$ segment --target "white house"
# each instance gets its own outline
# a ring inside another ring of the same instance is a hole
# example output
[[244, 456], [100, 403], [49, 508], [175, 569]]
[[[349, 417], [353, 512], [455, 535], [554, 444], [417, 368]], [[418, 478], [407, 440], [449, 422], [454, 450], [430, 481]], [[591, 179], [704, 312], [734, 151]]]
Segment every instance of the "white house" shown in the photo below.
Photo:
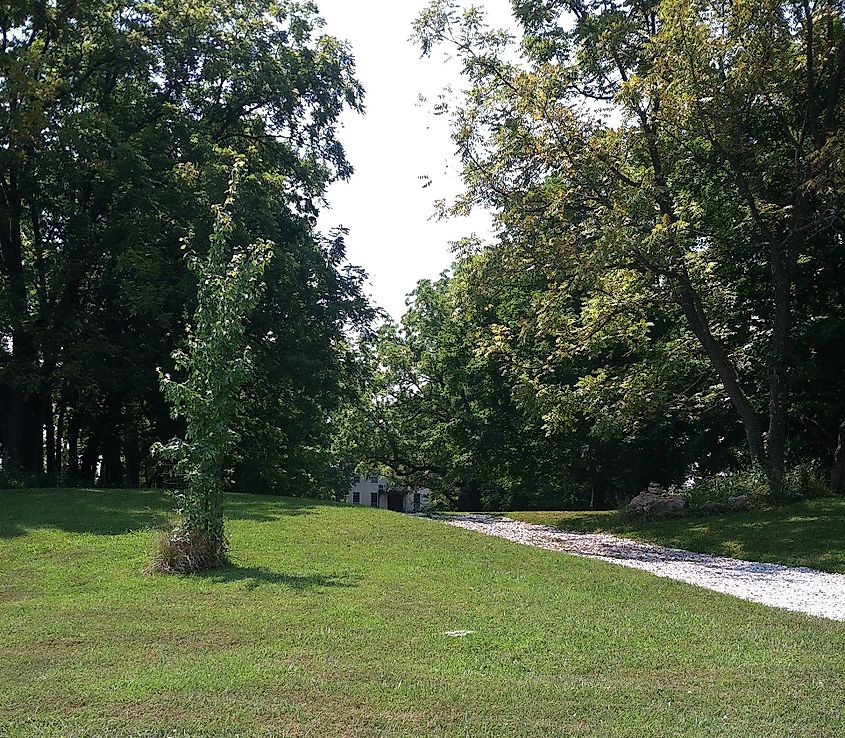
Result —
[[347, 503], [359, 505], [387, 509], [400, 512], [415, 513], [421, 512], [428, 508], [430, 501], [430, 490], [426, 488], [410, 489], [401, 489], [390, 485], [386, 478], [377, 476], [364, 476], [354, 473], [350, 490], [347, 496]]

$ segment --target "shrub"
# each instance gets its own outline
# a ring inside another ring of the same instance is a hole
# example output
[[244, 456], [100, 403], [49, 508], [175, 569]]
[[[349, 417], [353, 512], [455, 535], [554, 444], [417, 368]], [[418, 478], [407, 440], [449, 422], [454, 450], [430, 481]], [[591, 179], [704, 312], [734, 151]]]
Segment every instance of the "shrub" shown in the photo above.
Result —
[[828, 494], [826, 474], [819, 466], [811, 463], [805, 463], [796, 466], [786, 472], [782, 492], [777, 498], [772, 497], [765, 473], [761, 470], [755, 469], [728, 472], [696, 481], [690, 485], [672, 490], [686, 497], [690, 511], [721, 512], [756, 506], [768, 503], [786, 502], [821, 497]]
[[829, 493], [827, 472], [814, 462], [800, 464], [790, 469], [786, 473], [783, 486], [782, 497], [789, 500], [812, 499], [825, 496]]
[[59, 486], [60, 481], [55, 475], [42, 473], [37, 473], [8, 470], [0, 470], [0, 489], [50, 488]]
[[[747, 470], [728, 472], [699, 480], [690, 485], [673, 490], [685, 497], [690, 511], [703, 511], [714, 512], [735, 509], [739, 506], [747, 507], [762, 504], [769, 498], [769, 488], [767, 478], [761, 470], [749, 469]], [[738, 498], [744, 498], [744, 504], [738, 504]]]

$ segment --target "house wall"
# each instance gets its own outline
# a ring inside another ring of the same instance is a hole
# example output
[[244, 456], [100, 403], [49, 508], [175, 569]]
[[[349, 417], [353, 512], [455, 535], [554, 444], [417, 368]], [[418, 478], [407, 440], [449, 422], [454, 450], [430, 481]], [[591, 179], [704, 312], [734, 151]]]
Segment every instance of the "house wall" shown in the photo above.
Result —
[[[407, 491], [403, 501], [403, 510], [408, 513], [421, 512], [428, 508], [430, 504], [430, 490], [426, 488]], [[416, 493], [420, 494], [420, 502], [418, 511], [414, 509], [414, 494]]]
[[[387, 487], [386, 480], [379, 477], [377, 481], [373, 482], [370, 477], [361, 477], [359, 481], [352, 484], [347, 496], [347, 502], [351, 504], [358, 504], [364, 506], [371, 506], [371, 494], [379, 492], [380, 483], [386, 491]], [[380, 495], [385, 499], [380, 501], [380, 507], [387, 507], [386, 495]], [[359, 496], [359, 503], [354, 503], [354, 494], [357, 492]]]
[[[388, 509], [388, 493], [389, 485], [387, 479], [380, 477], [375, 481], [370, 477], [355, 476], [346, 498], [348, 503], [369, 507], [371, 503], [371, 493], [378, 493], [381, 485], [382, 492], [379, 496], [379, 508]], [[419, 512], [424, 510], [430, 505], [430, 490], [426, 488], [422, 488], [415, 490], [411, 490], [405, 493], [403, 499], [403, 512], [414, 513], [414, 493], [420, 493], [420, 501]], [[357, 491], [360, 500], [355, 504], [354, 496]]]

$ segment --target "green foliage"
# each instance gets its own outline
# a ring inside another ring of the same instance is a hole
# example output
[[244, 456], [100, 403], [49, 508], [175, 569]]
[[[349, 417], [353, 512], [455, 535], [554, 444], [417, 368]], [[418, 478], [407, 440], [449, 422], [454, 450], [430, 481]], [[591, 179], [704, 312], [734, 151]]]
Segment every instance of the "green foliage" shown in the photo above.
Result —
[[372, 383], [360, 407], [352, 410], [347, 424], [357, 459], [402, 483], [432, 488], [437, 505], [473, 509], [496, 509], [514, 505], [526, 507], [572, 503], [580, 491], [563, 459], [569, 450], [547, 436], [539, 413], [521, 403], [511, 378], [504, 372], [501, 357], [484, 350], [483, 329], [473, 321], [474, 297], [468, 290], [467, 273], [461, 270], [454, 278], [420, 282], [413, 296], [413, 304], [399, 326], [386, 324], [365, 348], [372, 367]]
[[[158, 386], [156, 367], [175, 373], [172, 354], [183, 342], [183, 326], [195, 310], [198, 283], [179, 247], [190, 237], [190, 249], [203, 259], [214, 224], [212, 205], [223, 200], [233, 159], [245, 161], [238, 202], [234, 206], [237, 242], [273, 241], [274, 258], [267, 269], [267, 287], [248, 324], [256, 391], [245, 396], [232, 425], [240, 437], [232, 458], [240, 483], [324, 482], [331, 442], [324, 424], [355, 383], [345, 341], [370, 319], [361, 288], [363, 274], [345, 264], [342, 234], [324, 240], [313, 227], [327, 184], [352, 172], [336, 134], [338, 117], [345, 108], [361, 110], [362, 91], [348, 47], [323, 32], [314, 4], [272, 0], [198, 0], [192, 3], [120, 1], [15, 4], [1, 15], [3, 83], [0, 87], [0, 179], [4, 228], [0, 229], [0, 440], [4, 467], [90, 485], [129, 486], [160, 484], [165, 469], [148, 452], [153, 443], [185, 433], [181, 421], [173, 421]], [[264, 478], [249, 480], [246, 473], [260, 450]]]
[[173, 407], [173, 418], [185, 421], [185, 437], [162, 448], [175, 460], [175, 474], [185, 482], [187, 488], [179, 497], [180, 526], [172, 533], [171, 542], [161, 544], [159, 562], [167, 570], [188, 571], [219, 566], [225, 561], [226, 547], [222, 506], [224, 486], [224, 464], [236, 441], [232, 428], [241, 400], [241, 390], [250, 378], [250, 350], [246, 340], [247, 321], [264, 292], [263, 273], [273, 254], [273, 244], [262, 240], [243, 247], [235, 242], [232, 212], [244, 163], [241, 159], [234, 164], [225, 202], [214, 208], [215, 216], [207, 253], [204, 257], [188, 254], [189, 264], [198, 281], [197, 300], [193, 322], [187, 329], [187, 347], [174, 352], [175, 369], [184, 379], [176, 380], [165, 374], [160, 375], [164, 394]]
[[759, 469], [746, 469], [712, 476], [695, 482], [689, 485], [673, 490], [686, 498], [691, 511], [702, 510], [712, 512], [722, 509], [730, 511], [730, 499], [739, 497], [747, 499], [747, 506], [758, 506], [770, 501], [770, 491], [765, 474]]
[[[845, 116], [845, 46], [841, 1], [801, 6], [789, 3], [636, 2], [622, 6], [590, 1], [564, 5], [528, 0], [513, 4], [522, 31], [517, 44], [453, 0], [435, 0], [421, 14], [415, 29], [424, 54], [443, 44], [459, 57], [469, 87], [453, 114], [453, 136], [463, 158], [466, 190], [450, 210], [457, 215], [478, 204], [494, 210], [499, 230], [498, 238], [475, 254], [462, 254], [457, 269], [470, 271], [468, 293], [485, 295], [489, 311], [465, 311], [485, 354], [500, 356], [514, 394], [541, 414], [545, 431], [568, 445], [583, 441], [581, 468], [595, 486], [632, 493], [643, 486], [637, 468], [668, 484], [753, 465], [764, 470], [773, 495], [786, 495], [787, 459], [829, 464], [845, 400], [842, 368], [834, 350], [823, 381], [818, 361], [832, 331], [838, 334], [843, 292], [834, 281], [842, 266], [842, 173], [839, 150]], [[595, 463], [610, 456], [618, 474]]]
[[828, 476], [825, 471], [817, 462], [806, 462], [789, 468], [785, 476], [782, 492], [783, 497], [787, 500], [815, 499], [823, 497], [829, 494], [828, 481]]
[[816, 499], [825, 496], [828, 492], [826, 475], [817, 463], [807, 462], [789, 468], [786, 473], [783, 486], [779, 495], [773, 496], [765, 473], [758, 469], [746, 469], [721, 473], [695, 481], [673, 490], [686, 497], [692, 512], [700, 509], [712, 512], [719, 510], [731, 511], [731, 498], [746, 498], [745, 506], [760, 506], [774, 503], [781, 504], [797, 500]]

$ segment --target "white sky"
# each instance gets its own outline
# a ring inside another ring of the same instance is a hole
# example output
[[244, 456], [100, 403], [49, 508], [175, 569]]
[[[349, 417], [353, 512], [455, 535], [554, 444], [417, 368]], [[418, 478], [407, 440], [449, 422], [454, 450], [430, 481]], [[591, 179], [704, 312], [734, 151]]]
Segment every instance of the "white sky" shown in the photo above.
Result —
[[[431, 221], [436, 199], [450, 199], [460, 191], [459, 164], [449, 133], [449, 117], [432, 115], [430, 102], [450, 82], [456, 91], [462, 88], [458, 63], [445, 61], [441, 52], [421, 60], [419, 49], [410, 42], [411, 24], [427, 0], [316, 0], [328, 32], [350, 43], [357, 63], [357, 76], [366, 89], [366, 114], [345, 113], [340, 137], [355, 171], [350, 181], [337, 183], [329, 191], [330, 208], [323, 211], [318, 224], [324, 232], [340, 224], [350, 229], [346, 247], [350, 262], [365, 268], [370, 278], [370, 292], [375, 302], [397, 319], [405, 312], [405, 297], [421, 278], [436, 278], [452, 261], [448, 243], [473, 233], [489, 237], [490, 217], [484, 212], [446, 222]], [[498, 27], [510, 25], [510, 0], [475, 0], [487, 9], [489, 22]], [[432, 184], [423, 190], [422, 174], [431, 178]], [[429, 99], [429, 105], [419, 104], [420, 93]]]

